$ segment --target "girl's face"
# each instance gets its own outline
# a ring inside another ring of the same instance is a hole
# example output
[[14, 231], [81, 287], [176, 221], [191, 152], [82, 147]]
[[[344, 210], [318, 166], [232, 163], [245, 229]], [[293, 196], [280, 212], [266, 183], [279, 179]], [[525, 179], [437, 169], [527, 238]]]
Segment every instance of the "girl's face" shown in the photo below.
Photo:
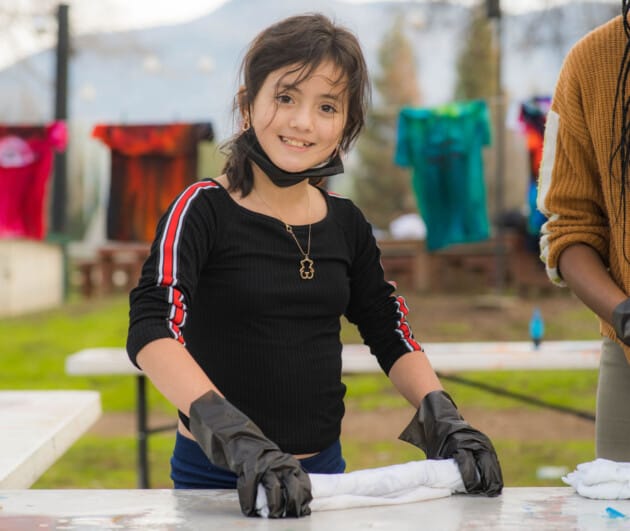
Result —
[[290, 66], [273, 71], [267, 77], [250, 108], [250, 118], [260, 145], [272, 161], [279, 167], [288, 172], [300, 172], [325, 162], [337, 148], [341, 140], [347, 117], [348, 97], [343, 78], [339, 83], [339, 72], [331, 61], [325, 61], [298, 85], [293, 84], [300, 76], [300, 71], [288, 73], [296, 67]]

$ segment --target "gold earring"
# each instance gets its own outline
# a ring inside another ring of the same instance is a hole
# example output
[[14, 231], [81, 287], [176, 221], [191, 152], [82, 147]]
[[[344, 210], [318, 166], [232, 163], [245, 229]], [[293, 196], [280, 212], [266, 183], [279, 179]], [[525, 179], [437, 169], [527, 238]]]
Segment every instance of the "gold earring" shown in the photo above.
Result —
[[244, 118], [243, 116], [242, 128], [242, 132], [246, 132], [250, 127], [250, 121], [249, 116], [245, 116]]

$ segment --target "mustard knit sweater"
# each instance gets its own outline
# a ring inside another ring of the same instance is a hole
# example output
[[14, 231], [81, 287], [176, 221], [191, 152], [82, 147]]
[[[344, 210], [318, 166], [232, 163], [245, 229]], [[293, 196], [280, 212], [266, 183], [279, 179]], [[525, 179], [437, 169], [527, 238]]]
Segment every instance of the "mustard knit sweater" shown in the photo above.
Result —
[[[558, 269], [558, 258], [566, 247], [575, 243], [589, 244], [600, 254], [612, 277], [626, 294], [630, 293], [630, 266], [623, 256], [623, 218], [616, 215], [620, 205], [620, 187], [618, 182], [611, 183], [608, 168], [611, 145], [612, 118], [617, 78], [626, 41], [621, 17], [617, 17], [584, 36], [571, 50], [565, 60], [559, 76], [546, 126], [543, 156], [539, 176], [538, 208], [549, 218], [542, 229], [541, 256], [551, 280], [558, 285], [564, 285]], [[616, 334], [608, 323], [599, 321], [602, 334], [616, 341]], [[620, 175], [620, 164], [616, 159], [615, 174]], [[630, 362], [630, 348], [624, 346], [626, 357]], [[630, 226], [626, 226], [626, 235], [630, 238]], [[621, 126], [617, 123], [614, 128], [619, 131]]]

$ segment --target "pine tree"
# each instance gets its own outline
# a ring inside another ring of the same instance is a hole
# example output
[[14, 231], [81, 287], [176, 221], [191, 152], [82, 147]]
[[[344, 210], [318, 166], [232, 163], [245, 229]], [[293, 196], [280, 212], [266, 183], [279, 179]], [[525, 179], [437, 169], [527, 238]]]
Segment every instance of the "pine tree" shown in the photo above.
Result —
[[498, 58], [499, 50], [495, 41], [492, 22], [488, 19], [484, 1], [480, 1], [477, 5], [471, 8], [469, 21], [465, 29], [456, 63], [456, 80], [454, 92], [454, 99], [461, 101], [479, 99], [487, 100], [492, 122], [492, 149], [484, 151], [484, 161], [487, 202], [489, 214], [492, 220], [496, 217], [498, 206], [496, 200], [497, 174], [497, 128], [505, 125], [496, 123], [499, 119], [498, 110]]
[[471, 15], [458, 56], [456, 65], [457, 77], [454, 94], [456, 100], [489, 99], [496, 95], [497, 57], [498, 51], [493, 42], [493, 35], [491, 23], [487, 18], [483, 3], [471, 9]]
[[417, 72], [412, 47], [403, 30], [403, 20], [400, 16], [395, 19], [392, 29], [385, 34], [379, 50], [379, 60], [380, 72], [374, 79], [374, 86], [378, 92], [375, 96], [375, 101], [366, 118], [366, 127], [357, 144], [358, 162], [354, 175], [355, 192], [354, 199], [371, 223], [377, 228], [386, 229], [394, 218], [406, 212], [416, 209], [409, 170], [397, 166], [394, 162], [397, 116], [401, 107], [418, 105], [420, 101], [420, 92], [417, 81]]

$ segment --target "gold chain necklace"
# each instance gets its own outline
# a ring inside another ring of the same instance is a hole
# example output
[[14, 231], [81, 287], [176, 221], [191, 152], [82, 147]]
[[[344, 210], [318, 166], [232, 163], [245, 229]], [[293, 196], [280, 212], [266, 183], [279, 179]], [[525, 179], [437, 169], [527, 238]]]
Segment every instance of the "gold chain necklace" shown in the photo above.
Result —
[[[299, 250], [303, 257], [300, 261], [300, 267], [299, 271], [300, 277], [304, 280], [309, 280], [313, 279], [315, 273], [313, 260], [310, 258], [311, 240], [311, 225], [309, 222], [308, 231], [308, 238], [306, 252], [302, 247], [298, 239], [295, 234], [292, 226], [284, 221], [270, 205], [265, 200], [254, 186], [254, 190], [258, 197], [273, 214], [285, 225], [285, 229], [295, 242]], [[308, 202], [308, 217], [310, 220], [310, 195], [307, 194]]]

